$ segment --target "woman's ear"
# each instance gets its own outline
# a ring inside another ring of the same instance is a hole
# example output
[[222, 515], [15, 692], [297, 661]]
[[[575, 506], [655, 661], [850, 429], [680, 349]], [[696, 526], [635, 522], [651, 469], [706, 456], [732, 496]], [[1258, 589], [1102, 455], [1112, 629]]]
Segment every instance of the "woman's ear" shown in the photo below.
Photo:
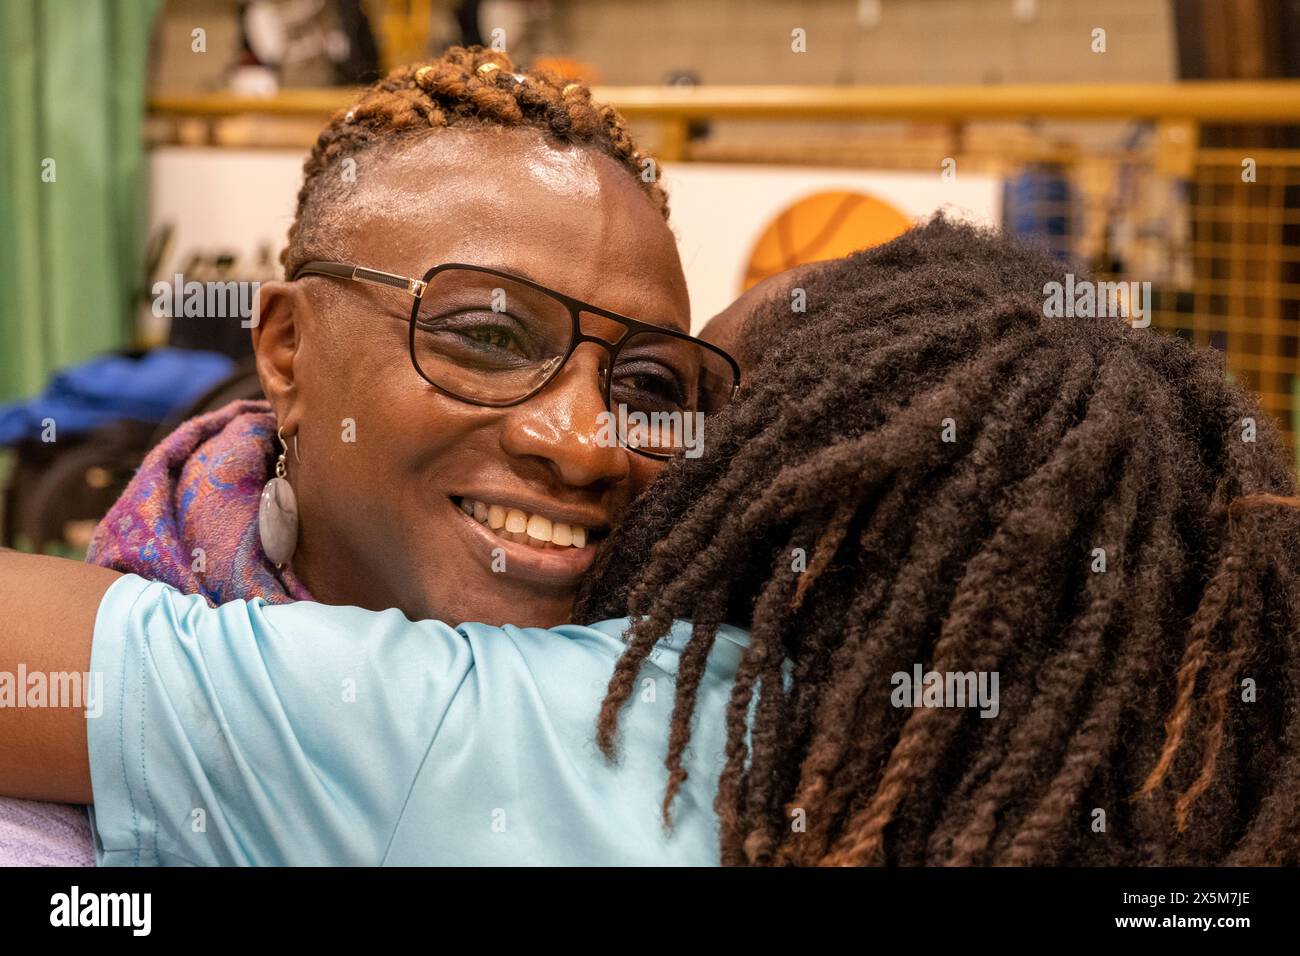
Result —
[[295, 433], [302, 415], [304, 362], [302, 362], [304, 334], [313, 317], [312, 309], [302, 283], [276, 281], [261, 284], [259, 292], [259, 317], [252, 330], [252, 340], [258, 374], [264, 392], [271, 405], [279, 424], [287, 434]]

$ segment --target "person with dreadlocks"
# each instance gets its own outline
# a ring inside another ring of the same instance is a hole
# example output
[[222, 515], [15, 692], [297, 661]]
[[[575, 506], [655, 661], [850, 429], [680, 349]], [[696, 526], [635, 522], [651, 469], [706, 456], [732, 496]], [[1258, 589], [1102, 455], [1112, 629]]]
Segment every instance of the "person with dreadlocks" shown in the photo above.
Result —
[[[721, 862], [727, 864], [894, 864], [1287, 863], [1297, 861], [1297, 565], [1300, 531], [1288, 458], [1258, 408], [1206, 352], [1117, 321], [1045, 318], [1042, 288], [1062, 271], [1047, 255], [939, 219], [884, 246], [798, 275], [809, 310], [791, 316], [782, 284], [762, 290], [736, 333], [756, 364], [748, 389], [716, 419], [703, 457], [674, 459], [602, 549], [577, 606], [592, 628], [457, 628], [350, 608], [232, 602], [216, 610], [154, 583], [54, 559], [0, 554], [0, 668], [107, 674], [100, 718], [54, 709], [1, 712], [0, 787], [36, 796], [92, 796], [107, 862]], [[1000, 675], [997, 716], [897, 699], [893, 677], [919, 666], [932, 673]], [[173, 822], [191, 813], [197, 793], [221, 823], [196, 836]]]
[[[1291, 460], [1255, 401], [1226, 378], [1214, 354], [1113, 319], [1046, 319], [1042, 299], [1062, 269], [1045, 254], [938, 219], [880, 248], [803, 274], [808, 314], [791, 315], [788, 301], [767, 296], [739, 334], [762, 353], [746, 394], [713, 432], [708, 456], [674, 462], [602, 550], [577, 607], [580, 618], [597, 620], [627, 613], [634, 622], [599, 717], [598, 744], [613, 756], [621, 719], [635, 710], [636, 675], [674, 619], [695, 621], [680, 659], [667, 765], [664, 815], [689, 774], [683, 764], [704, 663], [723, 621], [750, 631], [727, 712], [727, 748], [716, 801], [726, 864], [1292, 864], [1300, 862], [1300, 533]], [[969, 708], [900, 706], [894, 678], [918, 667], [937, 674], [999, 674], [1001, 691], [996, 719]]]

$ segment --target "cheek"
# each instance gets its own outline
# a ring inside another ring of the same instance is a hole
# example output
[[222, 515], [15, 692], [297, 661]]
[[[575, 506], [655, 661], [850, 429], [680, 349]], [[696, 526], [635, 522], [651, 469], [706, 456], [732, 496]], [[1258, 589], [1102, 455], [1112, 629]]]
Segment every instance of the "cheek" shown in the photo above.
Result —
[[385, 499], [392, 497], [379, 491], [405, 479], [441, 474], [455, 469], [458, 461], [471, 455], [491, 428], [484, 411], [416, 386], [408, 394], [369, 398], [346, 412], [340, 405], [331, 417], [320, 422], [326, 441], [333, 440], [337, 453], [330, 458], [346, 461], [348, 470], [369, 487], [365, 497]]
[[639, 495], [664, 469], [666, 462], [651, 459], [639, 454], [629, 453], [631, 459], [629, 481], [631, 496]]
[[322, 371], [304, 392], [301, 430], [302, 476], [322, 502], [370, 520], [402, 521], [403, 502], [421, 498], [419, 482], [431, 473], [440, 471], [459, 454], [463, 454], [475, 434], [484, 430], [485, 410], [445, 397], [417, 376], [403, 347], [390, 356], [375, 349]]
[[621, 523], [633, 500], [653, 482], [666, 467], [666, 463], [631, 452], [627, 452], [629, 459], [629, 467], [628, 480], [620, 484], [615, 494], [616, 500], [612, 508], [612, 521], [615, 527]]

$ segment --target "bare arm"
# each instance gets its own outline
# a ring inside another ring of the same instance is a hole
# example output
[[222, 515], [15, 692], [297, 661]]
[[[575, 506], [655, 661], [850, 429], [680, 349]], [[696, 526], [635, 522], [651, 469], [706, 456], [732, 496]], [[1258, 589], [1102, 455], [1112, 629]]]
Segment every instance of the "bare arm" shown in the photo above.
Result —
[[88, 804], [92, 801], [84, 701], [76, 700], [69, 706], [19, 706], [19, 674], [34, 675], [48, 686], [53, 675], [89, 672], [94, 620], [103, 595], [120, 574], [103, 568], [66, 559], [29, 555], [0, 549], [0, 795]]

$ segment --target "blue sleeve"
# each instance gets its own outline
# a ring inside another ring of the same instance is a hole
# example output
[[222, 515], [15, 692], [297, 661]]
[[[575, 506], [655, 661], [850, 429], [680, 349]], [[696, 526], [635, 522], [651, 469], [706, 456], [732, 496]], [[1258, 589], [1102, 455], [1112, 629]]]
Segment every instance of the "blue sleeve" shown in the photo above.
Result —
[[200, 596], [186, 596], [163, 584], [126, 575], [110, 588], [101, 604], [95, 627], [91, 669], [102, 681], [102, 706], [87, 715], [97, 857], [101, 864], [303, 865], [324, 864], [377, 864], [384, 858], [406, 801], [440, 723], [473, 663], [468, 641], [458, 630], [436, 622], [410, 623], [399, 611], [375, 612], [303, 603], [279, 606], [239, 601], [211, 610]]

